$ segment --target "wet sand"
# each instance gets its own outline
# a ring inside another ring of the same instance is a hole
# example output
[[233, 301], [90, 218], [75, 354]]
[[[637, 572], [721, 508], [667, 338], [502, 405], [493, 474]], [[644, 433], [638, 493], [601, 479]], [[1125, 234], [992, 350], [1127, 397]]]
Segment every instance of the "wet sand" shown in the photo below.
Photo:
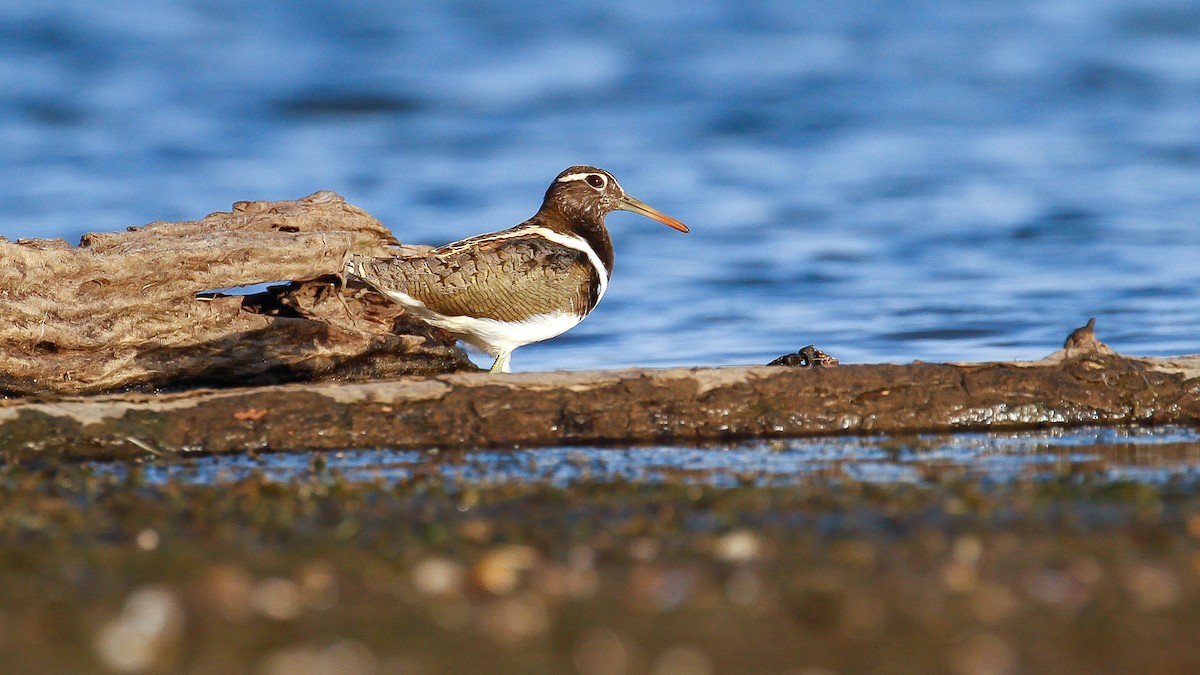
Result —
[[118, 477], [81, 465], [10, 466], [0, 470], [0, 672], [363, 673], [842, 673], [1195, 672], [1200, 660], [1200, 499], [1191, 483], [1115, 481], [1084, 464], [1050, 475], [1002, 482], [936, 471], [918, 484], [877, 484], [816, 476], [785, 488], [581, 480], [563, 488], [542, 482], [452, 483], [432, 472], [399, 480], [354, 481], [318, 459], [284, 483], [253, 475], [225, 483], [146, 482], [139, 469]]

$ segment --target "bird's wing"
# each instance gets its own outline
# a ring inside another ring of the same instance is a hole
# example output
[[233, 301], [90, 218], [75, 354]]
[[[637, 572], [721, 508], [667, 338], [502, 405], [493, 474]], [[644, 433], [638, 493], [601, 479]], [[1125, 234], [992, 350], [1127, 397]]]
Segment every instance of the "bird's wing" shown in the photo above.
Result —
[[561, 311], [584, 314], [595, 305], [597, 281], [593, 278], [597, 273], [584, 252], [546, 238], [534, 236], [517, 237], [498, 233], [472, 238], [436, 249], [423, 256], [388, 258], [354, 257], [350, 269], [352, 273], [381, 291], [398, 291], [422, 303], [430, 310], [446, 316], [469, 316], [513, 322], [527, 316]]

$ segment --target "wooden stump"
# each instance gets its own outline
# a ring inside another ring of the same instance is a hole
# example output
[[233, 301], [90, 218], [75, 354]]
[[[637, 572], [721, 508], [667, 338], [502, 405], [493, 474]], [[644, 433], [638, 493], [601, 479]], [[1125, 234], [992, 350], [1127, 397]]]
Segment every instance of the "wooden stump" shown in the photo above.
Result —
[[[85, 235], [77, 248], [62, 240], [0, 240], [0, 392], [7, 395], [96, 393], [123, 389], [212, 384], [261, 384], [300, 379], [363, 379], [404, 374], [439, 373], [474, 368], [452, 339], [404, 316], [399, 308], [365, 288], [343, 288], [340, 277], [341, 263], [348, 251], [384, 256], [398, 244], [386, 227], [333, 192], [319, 192], [297, 201], [238, 202], [231, 212], [214, 213], [199, 221], [154, 223], [122, 232]], [[276, 281], [292, 282], [255, 295], [198, 297], [204, 291]]]

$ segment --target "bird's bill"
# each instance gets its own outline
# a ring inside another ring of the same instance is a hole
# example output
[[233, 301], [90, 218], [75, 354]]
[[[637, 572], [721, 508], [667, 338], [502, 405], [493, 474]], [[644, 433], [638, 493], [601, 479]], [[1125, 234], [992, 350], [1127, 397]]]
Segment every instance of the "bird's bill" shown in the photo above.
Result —
[[621, 197], [618, 209], [628, 211], [639, 214], [657, 221], [668, 226], [685, 233], [689, 232], [689, 228], [682, 222], [676, 219], [666, 215], [638, 200], [627, 195]]

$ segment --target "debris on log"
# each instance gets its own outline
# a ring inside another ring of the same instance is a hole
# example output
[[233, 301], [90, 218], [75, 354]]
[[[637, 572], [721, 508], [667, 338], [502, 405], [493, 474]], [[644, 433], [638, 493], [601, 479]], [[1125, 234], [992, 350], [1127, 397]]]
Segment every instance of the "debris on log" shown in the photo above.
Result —
[[505, 448], [571, 444], [681, 444], [811, 435], [974, 431], [1088, 425], [1200, 423], [1200, 355], [1169, 358], [1135, 358], [1117, 354], [1085, 332], [1042, 361], [945, 364], [925, 363], [796, 368], [774, 366], [506, 374], [460, 373], [365, 383], [323, 383], [189, 392], [155, 396], [137, 394], [43, 401], [0, 401], [0, 458], [11, 460], [47, 453], [71, 457], [132, 457], [153, 454], [363, 448]]
[[782, 366], [808, 368], [829, 367], [839, 365], [840, 361], [836, 358], [818, 349], [813, 345], [808, 345], [795, 353], [786, 354], [775, 359], [766, 365], [773, 366]]
[[[295, 380], [358, 379], [447, 372], [474, 368], [450, 337], [404, 315], [401, 309], [370, 290], [342, 286], [339, 274], [347, 250], [385, 256], [398, 245], [386, 226], [332, 192], [319, 192], [297, 201], [238, 202], [231, 212], [214, 213], [199, 221], [154, 223], [123, 232], [86, 234], [77, 248], [62, 240], [0, 240], [0, 395], [85, 394], [134, 388], [264, 384]], [[202, 294], [207, 291], [271, 282], [290, 282], [250, 296]]]

